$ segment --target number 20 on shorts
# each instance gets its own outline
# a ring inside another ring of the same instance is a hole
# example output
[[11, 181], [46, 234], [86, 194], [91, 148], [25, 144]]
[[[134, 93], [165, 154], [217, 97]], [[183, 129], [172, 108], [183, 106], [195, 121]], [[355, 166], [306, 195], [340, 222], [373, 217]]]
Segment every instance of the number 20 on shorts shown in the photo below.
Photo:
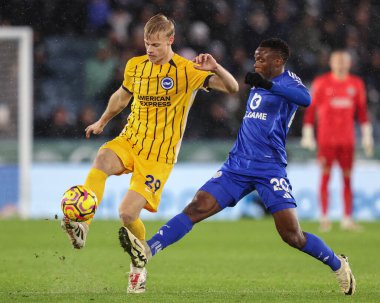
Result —
[[284, 190], [285, 192], [289, 192], [289, 186], [285, 179], [283, 178], [277, 179], [279, 178], [272, 178], [270, 181], [271, 184], [275, 184], [273, 186], [273, 190], [275, 191]]

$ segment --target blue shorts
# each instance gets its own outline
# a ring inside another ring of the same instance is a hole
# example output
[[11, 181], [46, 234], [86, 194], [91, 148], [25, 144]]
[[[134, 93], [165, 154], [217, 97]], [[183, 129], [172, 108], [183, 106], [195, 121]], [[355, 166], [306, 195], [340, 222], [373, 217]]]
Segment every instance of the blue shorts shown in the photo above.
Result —
[[265, 206], [272, 214], [284, 209], [293, 208], [297, 206], [294, 198], [291, 192], [292, 187], [287, 177], [285, 167], [275, 164], [266, 164], [266, 169], [256, 169], [254, 175], [244, 175], [228, 170], [223, 167], [208, 181], [199, 189], [201, 190], [210, 193], [222, 208], [229, 207], [233, 207], [245, 196], [256, 189]]

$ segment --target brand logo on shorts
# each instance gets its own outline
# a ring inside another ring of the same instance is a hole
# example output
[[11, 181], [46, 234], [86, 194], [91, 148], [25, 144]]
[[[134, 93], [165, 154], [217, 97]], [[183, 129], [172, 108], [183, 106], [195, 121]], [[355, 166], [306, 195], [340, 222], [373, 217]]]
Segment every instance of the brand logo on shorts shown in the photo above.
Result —
[[172, 78], [168, 77], [164, 77], [161, 81], [161, 87], [166, 90], [167, 90], [171, 89], [174, 85], [174, 82]]
[[222, 171], [217, 171], [213, 177], [214, 178], [218, 178], [222, 176]]
[[284, 198], [291, 199], [292, 197], [288, 192], [284, 194], [283, 197]]

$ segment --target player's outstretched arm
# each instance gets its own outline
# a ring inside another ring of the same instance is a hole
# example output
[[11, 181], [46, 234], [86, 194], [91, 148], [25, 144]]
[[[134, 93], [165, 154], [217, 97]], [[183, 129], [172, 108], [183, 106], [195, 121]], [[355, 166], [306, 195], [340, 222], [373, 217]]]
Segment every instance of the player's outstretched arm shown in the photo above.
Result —
[[102, 133], [104, 128], [110, 120], [122, 111], [129, 103], [131, 99], [132, 95], [126, 91], [121, 87], [110, 97], [110, 98], [106, 109], [98, 121], [88, 126], [85, 130], [87, 139], [93, 134], [98, 134]]
[[223, 67], [214, 59], [212, 55], [208, 54], [201, 54], [193, 59], [193, 62], [197, 64], [193, 67], [200, 70], [215, 72], [215, 76], [212, 76], [209, 80], [208, 86], [212, 89], [227, 93], [236, 93], [239, 89], [238, 83], [234, 77]]
[[276, 83], [275, 82], [270, 90], [270, 91], [275, 94], [285, 97], [288, 101], [296, 104], [300, 106], [308, 107], [311, 103], [311, 97], [308, 90], [302, 85], [295, 87], [284, 86]]
[[308, 107], [311, 103], [311, 97], [307, 89], [303, 85], [299, 85], [296, 87], [284, 86], [266, 79], [259, 73], [255, 72], [248, 72], [245, 78], [245, 83], [256, 87], [260, 87], [268, 90], [273, 93], [284, 97], [290, 102], [294, 103], [298, 105]]

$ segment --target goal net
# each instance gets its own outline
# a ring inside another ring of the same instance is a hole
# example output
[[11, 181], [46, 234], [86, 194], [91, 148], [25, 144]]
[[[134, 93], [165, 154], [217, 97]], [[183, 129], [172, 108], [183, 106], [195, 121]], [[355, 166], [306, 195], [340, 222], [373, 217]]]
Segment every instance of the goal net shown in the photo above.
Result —
[[23, 218], [28, 217], [28, 206], [30, 199], [30, 169], [32, 154], [32, 142], [33, 138], [32, 115], [33, 96], [32, 87], [32, 29], [25, 27], [0, 27], [0, 146], [0, 217], [5, 216], [9, 213], [16, 213]]

